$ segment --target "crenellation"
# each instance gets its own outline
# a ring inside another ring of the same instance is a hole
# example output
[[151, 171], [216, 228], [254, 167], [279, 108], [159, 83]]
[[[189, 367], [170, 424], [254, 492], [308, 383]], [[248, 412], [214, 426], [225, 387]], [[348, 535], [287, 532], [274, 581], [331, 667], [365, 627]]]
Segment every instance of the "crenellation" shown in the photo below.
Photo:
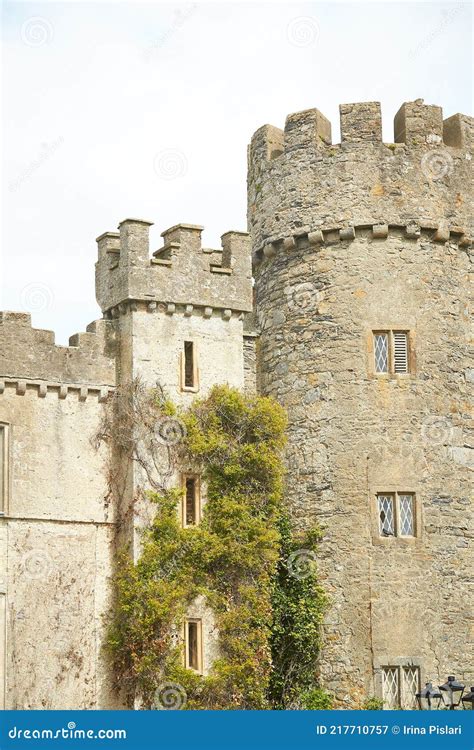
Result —
[[443, 123], [442, 108], [434, 105], [425, 105], [423, 99], [418, 99], [413, 102], [407, 102], [403, 104], [396, 114], [394, 120], [394, 137], [395, 143], [403, 143], [414, 146], [426, 145], [437, 145], [443, 143]]
[[379, 102], [362, 102], [364, 103], [345, 104], [341, 104], [339, 108], [340, 116], [341, 143], [346, 143], [354, 144], [358, 142], [380, 144], [382, 143], [382, 127], [381, 106]]
[[120, 223], [120, 248], [114, 247], [113, 256], [118, 256], [120, 261], [111, 266], [107, 258], [110, 253], [105, 251], [102, 244], [110, 241], [109, 232], [99, 238], [98, 261], [96, 265], [96, 296], [105, 317], [117, 315], [117, 309], [132, 300], [136, 302], [143, 300], [177, 304], [192, 304], [197, 306], [250, 311], [252, 304], [250, 251], [247, 233], [235, 231], [226, 232], [221, 238], [222, 246], [219, 250], [202, 247], [202, 226], [189, 224], [178, 224], [161, 233], [165, 243], [149, 257], [149, 222], [132, 219], [128, 219]]
[[252, 138], [248, 153], [249, 160], [252, 160], [252, 166], [254, 167], [260, 162], [264, 163], [276, 158], [284, 152], [285, 144], [285, 134], [283, 130], [271, 125], [264, 125], [255, 132]]
[[454, 148], [465, 149], [472, 151], [474, 143], [474, 118], [458, 113], [444, 120], [443, 125], [443, 139], [445, 144]]
[[76, 334], [70, 338], [69, 346], [56, 346], [53, 332], [34, 328], [31, 324], [31, 316], [20, 313], [2, 312], [0, 316], [0, 377], [14, 377], [29, 380], [54, 380], [58, 382], [93, 383], [115, 385], [115, 366], [114, 333], [109, 322], [103, 320], [97, 321], [89, 326], [88, 332]]
[[379, 102], [367, 102], [341, 105], [341, 144], [330, 144], [330, 137], [313, 137], [323, 121], [318, 110], [307, 110], [287, 117], [284, 149], [271, 159], [271, 144], [275, 131], [268, 126], [258, 129], [249, 147], [248, 200], [248, 220], [251, 233], [258, 247], [264, 247], [284, 227], [295, 237], [307, 226], [311, 232], [338, 225], [339, 230], [363, 220], [368, 225], [423, 223], [430, 221], [436, 226], [444, 217], [453, 225], [465, 226], [467, 236], [474, 231], [474, 217], [470, 209], [469, 190], [471, 175], [470, 154], [466, 154], [472, 134], [472, 118], [458, 114], [445, 121], [443, 143], [443, 120], [441, 107], [424, 105], [421, 100], [403, 104], [395, 118], [395, 143], [384, 144], [382, 140], [382, 123]]
[[[304, 111], [292, 114], [286, 118], [284, 134], [284, 145], [285, 151], [294, 151], [295, 149], [304, 148], [311, 146], [316, 149], [321, 149], [332, 143], [331, 128], [331, 124], [323, 114], [317, 109], [310, 109]], [[277, 154], [271, 153], [269, 158], [275, 158]]]
[[162, 232], [161, 235], [164, 239], [164, 244], [165, 246], [171, 243], [175, 243], [177, 247], [185, 246], [187, 251], [199, 253], [202, 251], [202, 234], [204, 227], [200, 225], [186, 224], [178, 224]]
[[138, 266], [139, 267], [147, 263], [149, 259], [149, 228], [154, 223], [145, 220], [128, 218], [120, 222], [119, 226], [120, 248], [120, 266], [125, 268]]

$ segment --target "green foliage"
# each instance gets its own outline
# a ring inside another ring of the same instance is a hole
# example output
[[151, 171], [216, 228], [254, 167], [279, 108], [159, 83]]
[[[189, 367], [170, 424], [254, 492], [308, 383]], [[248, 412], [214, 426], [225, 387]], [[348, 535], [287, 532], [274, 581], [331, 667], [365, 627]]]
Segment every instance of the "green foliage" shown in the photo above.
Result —
[[311, 710], [331, 710], [333, 707], [333, 698], [325, 691], [319, 688], [314, 688], [302, 693], [300, 701], [302, 709]]
[[280, 537], [280, 557], [274, 587], [272, 600], [274, 615], [272, 646], [273, 669], [270, 684], [270, 696], [273, 705], [278, 708], [288, 708], [295, 705], [302, 708], [312, 708], [314, 703], [323, 698], [321, 692], [316, 690], [317, 680], [315, 673], [315, 666], [320, 647], [320, 635], [322, 619], [326, 603], [326, 597], [317, 580], [314, 559], [320, 532], [316, 527], [302, 534], [294, 534], [287, 516], [282, 516], [279, 521]]
[[[281, 456], [286, 422], [282, 409], [271, 399], [245, 396], [238, 391], [224, 386], [214, 388], [206, 400], [198, 400], [183, 414], [156, 394], [157, 416], [178, 414], [188, 432], [179, 450], [181, 465], [199, 466], [208, 489], [201, 522], [197, 527], [181, 528], [177, 507], [181, 499], [181, 490], [149, 494], [157, 509], [151, 526], [144, 532], [141, 557], [134, 565], [124, 551], [120, 556], [116, 574], [116, 603], [107, 641], [118, 685], [131, 695], [139, 695], [145, 708], [152, 706], [156, 688], [165, 681], [179, 683], [187, 693], [187, 708], [238, 709], [284, 708], [301, 697], [302, 706], [312, 707], [324, 703], [324, 695], [316, 689], [314, 664], [319, 645], [319, 633], [324, 597], [313, 575], [303, 581], [290, 576], [286, 563], [288, 554], [306, 544], [313, 550], [318, 538], [317, 532], [293, 539], [289, 523], [282, 517], [283, 467]], [[219, 656], [206, 678], [184, 668], [173, 631], [184, 618], [188, 606], [201, 594], [213, 611], [219, 634]]]
[[363, 710], [382, 710], [384, 705], [382, 700], [373, 696], [368, 698], [365, 702], [362, 707]]

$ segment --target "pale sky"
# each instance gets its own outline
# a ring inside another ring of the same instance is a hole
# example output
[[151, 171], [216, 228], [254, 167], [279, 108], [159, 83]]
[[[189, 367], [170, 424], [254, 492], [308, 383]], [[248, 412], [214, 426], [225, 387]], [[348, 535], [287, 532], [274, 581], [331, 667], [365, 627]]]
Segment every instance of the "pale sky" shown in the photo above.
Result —
[[94, 292], [95, 237], [107, 230], [115, 231], [120, 220], [132, 216], [156, 222], [151, 231], [151, 250], [160, 246], [160, 232], [178, 222], [203, 224], [205, 245], [219, 247], [220, 235], [230, 229], [246, 230], [246, 146], [253, 132], [266, 122], [283, 128], [286, 114], [317, 106], [333, 123], [333, 143], [339, 140], [338, 103], [373, 100], [382, 101], [384, 140], [393, 142], [393, 116], [404, 101], [420, 98], [443, 107], [445, 118], [457, 112], [472, 114], [472, 48], [470, 4], [421, 2], [323, 3], [158, 3], [120, 2], [44, 3], [6, 2], [2, 7], [3, 67], [3, 225], [0, 258], [0, 309], [32, 311], [35, 327], [55, 330], [58, 344], [100, 316]]

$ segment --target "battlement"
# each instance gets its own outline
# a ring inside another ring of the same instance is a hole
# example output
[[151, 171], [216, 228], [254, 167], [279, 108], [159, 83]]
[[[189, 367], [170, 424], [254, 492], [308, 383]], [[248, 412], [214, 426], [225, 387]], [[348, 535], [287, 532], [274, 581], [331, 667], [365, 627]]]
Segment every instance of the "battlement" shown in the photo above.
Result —
[[96, 265], [96, 298], [103, 312], [107, 313], [128, 300], [229, 309], [246, 313], [252, 309], [251, 278], [251, 258], [249, 236], [244, 232], [232, 231], [222, 234], [220, 250], [203, 247], [201, 238], [203, 226], [189, 224], [178, 224], [162, 232], [163, 244], [150, 255], [149, 232], [150, 222], [138, 219], [127, 219], [119, 223], [119, 232], [106, 232], [98, 237], [98, 261]]
[[288, 115], [284, 130], [268, 125], [262, 126], [253, 136], [248, 153], [248, 221], [254, 248], [262, 247], [271, 237], [346, 225], [356, 222], [369, 225], [389, 224], [400, 225], [427, 223], [437, 226], [441, 220], [463, 228], [472, 236], [473, 221], [469, 198], [470, 174], [473, 144], [474, 120], [466, 115], [456, 114], [444, 120], [441, 106], [426, 105], [420, 99], [402, 105], [394, 119], [394, 143], [383, 143], [381, 109], [378, 101], [340, 105], [341, 144], [332, 144], [331, 123], [318, 109], [311, 109]]
[[[271, 125], [264, 125], [255, 132], [250, 145], [250, 161], [259, 160], [269, 161], [297, 149], [311, 147], [323, 152], [330, 146], [349, 144], [383, 144], [381, 106], [379, 102], [361, 102], [363, 103], [341, 104], [339, 108], [340, 118], [341, 144], [332, 144], [331, 123], [318, 109], [311, 109], [287, 115], [284, 131]], [[422, 99], [402, 104], [394, 119], [394, 143], [416, 146], [434, 146], [442, 144], [450, 147], [471, 150], [473, 145], [474, 122], [472, 118], [458, 113], [443, 121], [442, 108], [434, 105], [425, 105]]]
[[77, 390], [81, 400], [85, 399], [89, 390], [96, 391], [102, 399], [109, 388], [115, 386], [115, 353], [113, 324], [105, 320], [98, 320], [89, 325], [86, 332], [76, 334], [70, 338], [69, 346], [56, 346], [54, 332], [32, 328], [30, 314], [11, 312], [0, 312], [0, 392], [8, 385], [15, 385], [18, 395], [24, 395], [27, 387], [37, 387], [39, 396], [45, 396], [47, 390], [52, 388], [57, 390], [60, 398], [64, 398], [70, 390]]

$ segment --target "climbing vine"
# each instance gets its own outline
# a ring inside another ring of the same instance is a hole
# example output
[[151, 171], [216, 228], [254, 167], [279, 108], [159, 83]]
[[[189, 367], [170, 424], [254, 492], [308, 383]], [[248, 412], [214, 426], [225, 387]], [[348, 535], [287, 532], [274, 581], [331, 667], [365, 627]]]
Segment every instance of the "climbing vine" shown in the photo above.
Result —
[[[134, 563], [125, 549], [120, 553], [115, 576], [116, 599], [107, 644], [118, 686], [131, 697], [138, 697], [143, 707], [153, 707], [160, 684], [178, 685], [186, 697], [186, 708], [253, 709], [304, 707], [327, 698], [318, 691], [315, 670], [324, 597], [312, 568], [302, 573], [298, 554], [313, 555], [318, 536], [316, 529], [302, 537], [293, 533], [284, 507], [282, 454], [286, 423], [284, 412], [272, 399], [245, 395], [226, 386], [217, 386], [206, 399], [196, 400], [188, 410], [178, 412], [157, 392], [146, 397], [147, 408], [134, 411], [146, 415], [151, 430], [150, 404], [157, 420], [174, 416], [183, 427], [182, 438], [173, 448], [172, 465], [198, 467], [206, 486], [206, 500], [199, 526], [181, 527], [178, 511], [182, 491], [168, 488], [156, 481], [148, 495], [155, 512], [143, 531], [140, 558]], [[201, 597], [212, 611], [219, 638], [219, 652], [207, 677], [182, 667], [179, 624], [196, 598]], [[142, 425], [137, 431], [143, 446], [147, 431]]]

